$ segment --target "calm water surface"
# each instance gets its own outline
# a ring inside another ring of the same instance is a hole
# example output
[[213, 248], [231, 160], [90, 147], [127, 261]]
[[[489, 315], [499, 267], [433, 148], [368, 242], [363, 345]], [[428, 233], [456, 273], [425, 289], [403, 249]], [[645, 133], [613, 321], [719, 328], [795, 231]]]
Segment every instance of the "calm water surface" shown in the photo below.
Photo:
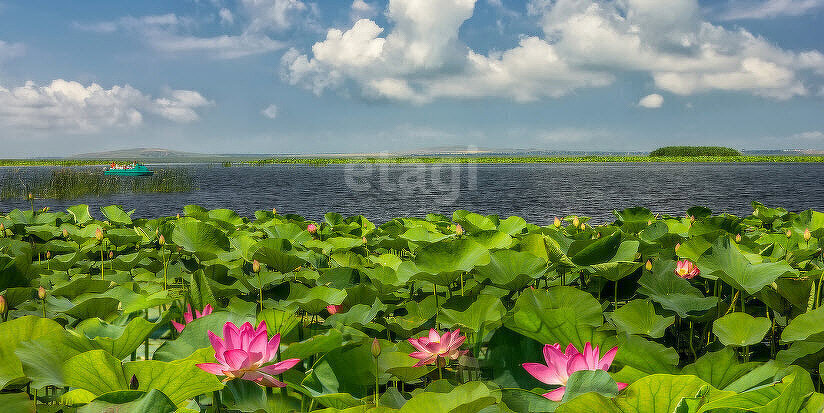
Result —
[[[228, 208], [250, 217], [258, 210], [271, 210], [274, 206], [281, 213], [296, 213], [312, 219], [321, 219], [325, 212], [337, 212], [345, 216], [362, 214], [377, 224], [401, 216], [423, 216], [428, 213], [450, 214], [456, 209], [465, 209], [483, 214], [518, 215], [535, 224], [548, 224], [557, 216], [575, 214], [594, 217], [598, 222], [612, 221], [611, 210], [643, 205], [655, 212], [681, 215], [692, 205], [707, 206], [714, 211], [745, 215], [751, 213], [751, 201], [798, 211], [809, 209], [824, 210], [824, 164], [696, 164], [594, 163], [589, 164], [447, 165], [379, 165], [289, 166], [285, 165], [226, 167], [211, 165], [187, 165], [198, 187], [193, 192], [166, 194], [121, 194], [103, 197], [90, 197], [73, 200], [36, 200], [36, 207], [49, 206], [55, 210], [79, 203], [90, 204], [94, 216], [100, 206], [118, 204], [135, 211], [134, 217], [153, 217], [176, 215], [186, 204], [197, 204], [210, 209]], [[14, 168], [0, 168], [0, 176], [17, 171], [23, 174], [44, 174], [50, 171], [48, 167]], [[15, 208], [29, 208], [25, 201], [3, 200], [0, 204], [0, 213]], [[164, 165], [149, 165], [154, 169], [171, 167]]]

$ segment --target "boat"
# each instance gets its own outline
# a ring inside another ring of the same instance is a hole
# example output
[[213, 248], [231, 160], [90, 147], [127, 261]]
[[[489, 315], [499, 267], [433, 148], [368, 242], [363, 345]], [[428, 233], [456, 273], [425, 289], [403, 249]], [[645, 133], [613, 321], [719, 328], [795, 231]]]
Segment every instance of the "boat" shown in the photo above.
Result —
[[142, 164], [135, 162], [130, 164], [120, 165], [116, 163], [111, 163], [108, 169], [104, 173], [104, 175], [111, 176], [148, 176], [153, 175], [154, 171], [150, 170]]

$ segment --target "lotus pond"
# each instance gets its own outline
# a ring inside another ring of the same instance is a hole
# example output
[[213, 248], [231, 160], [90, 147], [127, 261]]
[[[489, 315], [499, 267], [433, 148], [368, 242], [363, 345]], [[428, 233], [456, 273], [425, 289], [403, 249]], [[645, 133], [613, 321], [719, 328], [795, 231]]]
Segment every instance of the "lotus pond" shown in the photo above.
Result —
[[273, 211], [258, 211], [252, 220], [229, 210], [186, 206], [179, 216], [138, 220], [118, 205], [91, 212], [84, 204], [63, 211], [14, 210], [0, 216], [0, 405], [3, 412], [279, 412], [302, 411], [347, 412], [820, 412], [824, 406], [820, 371], [824, 357], [823, 259], [824, 213], [809, 211], [795, 213], [754, 203], [752, 215], [739, 217], [693, 206], [682, 216], [659, 216], [642, 207], [615, 211], [614, 223], [593, 226], [585, 216], [560, 217], [548, 226], [533, 225], [518, 217], [485, 216], [465, 211], [422, 218], [396, 218], [378, 226], [361, 216], [345, 217], [329, 212], [320, 223]]

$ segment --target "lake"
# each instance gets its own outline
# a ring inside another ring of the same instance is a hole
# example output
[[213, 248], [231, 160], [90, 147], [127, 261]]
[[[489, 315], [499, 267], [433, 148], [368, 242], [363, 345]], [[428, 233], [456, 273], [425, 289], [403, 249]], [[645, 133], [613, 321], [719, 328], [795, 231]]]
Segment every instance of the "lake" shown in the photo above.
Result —
[[[751, 202], [758, 201], [770, 206], [780, 206], [796, 212], [807, 209], [824, 210], [824, 164], [610, 163], [581, 164], [409, 165], [333, 165], [329, 166], [281, 165], [224, 167], [210, 164], [174, 165], [149, 165], [153, 169], [185, 166], [195, 178], [197, 190], [187, 193], [123, 194], [67, 200], [36, 200], [35, 207], [49, 206], [54, 210], [81, 203], [90, 204], [94, 216], [100, 206], [119, 204], [136, 211], [134, 217], [175, 216], [186, 204], [197, 204], [210, 209], [227, 207], [252, 218], [254, 211], [276, 209], [281, 213], [296, 213], [318, 221], [325, 212], [337, 212], [345, 216], [361, 214], [377, 224], [401, 216], [423, 216], [428, 213], [450, 214], [459, 208], [483, 214], [518, 215], [535, 224], [550, 224], [554, 218], [574, 214], [593, 217], [596, 222], [613, 221], [611, 210], [643, 205], [656, 213], [683, 215], [687, 208], [696, 205], [707, 206], [716, 213], [725, 212], [743, 216], [752, 213]], [[22, 175], [50, 172], [49, 167], [2, 167], [0, 176], [19, 170]], [[0, 212], [5, 213], [14, 208], [29, 209], [28, 203], [22, 200], [2, 200]]]

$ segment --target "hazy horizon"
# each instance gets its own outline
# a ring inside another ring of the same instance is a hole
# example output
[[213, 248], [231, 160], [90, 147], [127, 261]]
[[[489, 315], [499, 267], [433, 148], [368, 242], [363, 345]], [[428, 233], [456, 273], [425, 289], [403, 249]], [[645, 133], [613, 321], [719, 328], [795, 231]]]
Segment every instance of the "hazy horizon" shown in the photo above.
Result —
[[668, 145], [719, 145], [748, 150], [824, 149], [824, 0], [673, 0], [665, 2], [649, 0], [359, 0], [335, 2], [304, 0], [245, 0], [48, 3], [47, 8], [35, 3], [0, 0], [0, 131], [6, 157], [52, 157], [139, 147], [158, 147], [198, 153], [289, 153], [294, 154], [407, 152], [442, 146], [559, 151], [641, 152]]

